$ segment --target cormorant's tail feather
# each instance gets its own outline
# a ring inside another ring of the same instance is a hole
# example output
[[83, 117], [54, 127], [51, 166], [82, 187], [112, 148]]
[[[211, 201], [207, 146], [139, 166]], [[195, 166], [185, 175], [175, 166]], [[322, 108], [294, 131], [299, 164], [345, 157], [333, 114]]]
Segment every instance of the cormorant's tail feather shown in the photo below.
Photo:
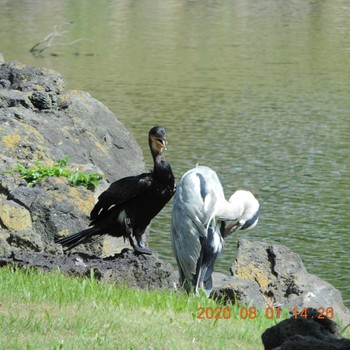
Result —
[[92, 227], [79, 232], [68, 236], [55, 239], [55, 243], [58, 243], [66, 247], [66, 250], [69, 250], [86, 241], [93, 236], [98, 235], [105, 233], [105, 230], [101, 228], [97, 227]]

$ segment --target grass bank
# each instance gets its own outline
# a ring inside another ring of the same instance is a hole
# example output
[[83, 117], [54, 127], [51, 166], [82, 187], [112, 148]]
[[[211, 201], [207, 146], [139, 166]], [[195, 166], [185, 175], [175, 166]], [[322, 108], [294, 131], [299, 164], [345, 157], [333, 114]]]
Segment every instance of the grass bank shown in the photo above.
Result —
[[[280, 321], [285, 315], [278, 319], [255, 314], [255, 309], [232, 307], [219, 310], [221, 306], [212, 300], [188, 296], [183, 293], [164, 291], [146, 291], [100, 283], [92, 277], [83, 279], [67, 277], [58, 272], [46, 274], [32, 270], [25, 271], [6, 267], [0, 270], [0, 349], [160, 349], [263, 349], [260, 336], [264, 330]], [[203, 319], [198, 319], [202, 307]]]

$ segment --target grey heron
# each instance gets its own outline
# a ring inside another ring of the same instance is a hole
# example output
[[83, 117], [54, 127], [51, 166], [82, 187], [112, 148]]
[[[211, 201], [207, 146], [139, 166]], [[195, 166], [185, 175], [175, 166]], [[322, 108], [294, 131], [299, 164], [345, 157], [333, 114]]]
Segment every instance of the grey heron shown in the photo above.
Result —
[[[150, 250], [144, 246], [144, 234], [151, 221], [169, 201], [175, 192], [175, 179], [170, 165], [166, 160], [164, 156], [164, 152], [167, 142], [165, 129], [160, 126], [155, 126], [149, 132], [149, 145], [153, 159], [154, 164], [153, 171], [135, 176], [131, 176], [120, 179], [112, 183], [107, 190], [100, 195], [98, 201], [92, 210], [90, 216], [91, 221], [90, 225], [91, 227], [80, 232], [64, 237], [59, 238], [55, 241], [70, 249], [86, 241], [92, 236], [105, 234], [107, 233], [117, 237], [123, 237], [129, 239], [131, 245], [137, 253], [151, 254]], [[135, 236], [136, 243], [133, 238]]]
[[222, 251], [225, 237], [238, 229], [245, 230], [251, 229], [257, 224], [259, 217], [259, 202], [250, 191], [237, 190], [227, 201], [224, 194], [223, 187], [216, 172], [205, 166], [198, 166], [184, 173], [177, 187], [173, 202], [171, 230], [172, 234], [172, 246], [176, 259], [179, 271], [180, 283], [188, 292], [193, 288], [196, 294], [199, 295], [199, 289], [203, 289], [208, 297], [212, 290], [212, 274], [216, 258]]

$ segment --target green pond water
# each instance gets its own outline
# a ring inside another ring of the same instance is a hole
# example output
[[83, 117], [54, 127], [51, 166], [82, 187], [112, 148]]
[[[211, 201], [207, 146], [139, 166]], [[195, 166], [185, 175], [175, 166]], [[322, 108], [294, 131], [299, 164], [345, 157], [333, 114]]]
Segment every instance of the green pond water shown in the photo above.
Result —
[[[237, 188], [250, 189], [260, 200], [279, 187], [290, 186], [267, 200], [263, 205], [258, 226], [250, 232], [236, 234], [228, 239], [224, 252], [217, 261], [216, 270], [227, 273], [235, 256], [237, 240], [241, 237], [286, 245], [301, 256], [308, 271], [328, 281], [341, 290], [345, 302], [350, 306], [349, 267], [350, 182], [349, 178], [350, 122], [350, 2], [341, 0], [315, 1], [250, 0], [194, 1], [177, 0], [139, 1], [88, 1], [0, 0], [0, 49], [6, 60], [17, 60], [26, 64], [49, 67], [59, 71], [67, 82], [67, 88], [87, 91], [107, 106], [132, 133], [143, 149], [147, 166], [152, 167], [147, 141], [148, 130], [155, 124], [167, 127], [169, 143], [167, 155], [178, 181], [183, 173], [197, 164], [208, 165], [220, 174], [228, 197]], [[175, 264], [170, 244], [170, 219], [170, 203], [153, 222], [149, 245], [166, 261]], [[35, 57], [29, 52], [30, 48], [54, 30], [54, 26], [71, 22], [63, 27], [68, 33], [54, 39], [52, 48], [45, 50], [42, 57]], [[77, 41], [71, 45], [58, 45]]]

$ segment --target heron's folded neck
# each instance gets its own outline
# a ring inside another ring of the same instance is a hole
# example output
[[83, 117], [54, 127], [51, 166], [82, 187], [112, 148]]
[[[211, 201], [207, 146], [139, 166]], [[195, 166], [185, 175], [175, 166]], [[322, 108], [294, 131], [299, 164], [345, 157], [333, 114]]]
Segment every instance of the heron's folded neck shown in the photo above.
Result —
[[218, 203], [216, 212], [216, 216], [219, 220], [223, 220], [224, 221], [228, 220], [232, 221], [238, 219], [243, 214], [244, 210], [244, 204], [241, 202], [228, 202], [227, 200], [223, 199]]

